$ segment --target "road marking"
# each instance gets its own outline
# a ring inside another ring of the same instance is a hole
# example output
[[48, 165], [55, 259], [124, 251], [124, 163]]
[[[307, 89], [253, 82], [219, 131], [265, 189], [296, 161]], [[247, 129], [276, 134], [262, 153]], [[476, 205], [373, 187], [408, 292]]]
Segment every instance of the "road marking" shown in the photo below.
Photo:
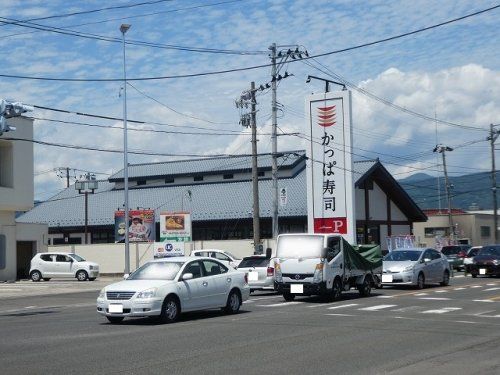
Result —
[[483, 300], [472, 300], [475, 302], [488, 302], [492, 303], [495, 302], [495, 301], [487, 299]]
[[358, 309], [358, 310], [363, 311], [376, 311], [388, 308], [398, 306], [396, 305], [375, 305], [377, 306], [372, 306]]
[[359, 305], [355, 303], [353, 304], [347, 304], [336, 306], [330, 307], [327, 309], [337, 309], [349, 307], [357, 306]]
[[300, 304], [304, 303], [302, 302], [298, 302], [298, 301], [296, 302], [286, 302], [273, 304], [265, 305], [257, 305], [255, 306], [264, 307], [273, 307], [288, 306]]
[[500, 287], [492, 287], [494, 288], [490, 288], [483, 290], [483, 292], [488, 291], [500, 290]]
[[252, 300], [247, 300], [242, 303], [244, 304], [249, 303], [253, 303], [256, 301]]
[[321, 303], [310, 306], [306, 306], [309, 308], [314, 308], [327, 306], [334, 305], [338, 304], [338, 302], [334, 302], [330, 303]]
[[421, 308], [421, 306], [407, 306], [409, 307], [398, 308], [400, 309], [394, 309], [390, 311], [399, 312], [404, 312], [414, 310]]
[[495, 283], [489, 283], [485, 285], [489, 286], [494, 286], [498, 284]]
[[465, 321], [454, 321], [458, 323], [472, 324], [476, 324], [479, 322]]
[[472, 285], [474, 286], [470, 286], [470, 288], [480, 288], [484, 286], [482, 285]]
[[419, 293], [415, 294], [415, 296], [425, 296], [429, 294], [427, 293]]
[[445, 293], [449, 291], [447, 290], [439, 290], [435, 291], [435, 293]]
[[358, 315], [348, 314], [332, 313], [328, 314], [324, 314], [324, 315], [331, 316], [337, 316], [352, 317], [356, 316]]
[[453, 307], [446, 307], [441, 309], [427, 310], [422, 312], [422, 313], [427, 314], [442, 314], [454, 311], [460, 310], [463, 308]]
[[392, 295], [384, 295], [380, 296], [375, 297], [377, 298], [385, 299], [392, 298], [394, 297]]
[[280, 295], [277, 295], [273, 296], [261, 297], [257, 297], [253, 298], [255, 297], [249, 298], [253, 301], [261, 300], [272, 299], [280, 298], [281, 297]]
[[454, 288], [454, 290], [464, 290], [467, 288], [461, 287], [457, 287], [459, 288]]
[[418, 299], [425, 300], [440, 300], [438, 301], [450, 300], [450, 298], [440, 297], [422, 297], [424, 298], [420, 298]]

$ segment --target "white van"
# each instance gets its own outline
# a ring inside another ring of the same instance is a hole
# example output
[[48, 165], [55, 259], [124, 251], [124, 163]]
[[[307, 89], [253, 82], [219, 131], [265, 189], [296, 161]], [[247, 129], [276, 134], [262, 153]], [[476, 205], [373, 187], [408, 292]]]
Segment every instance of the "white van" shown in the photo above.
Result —
[[31, 261], [30, 274], [32, 281], [37, 282], [41, 280], [48, 281], [52, 278], [75, 278], [80, 281], [90, 280], [91, 281], [95, 280], [99, 275], [99, 265], [96, 263], [87, 261], [78, 255], [73, 253], [51, 252], [49, 253], [39, 253], [35, 255]]

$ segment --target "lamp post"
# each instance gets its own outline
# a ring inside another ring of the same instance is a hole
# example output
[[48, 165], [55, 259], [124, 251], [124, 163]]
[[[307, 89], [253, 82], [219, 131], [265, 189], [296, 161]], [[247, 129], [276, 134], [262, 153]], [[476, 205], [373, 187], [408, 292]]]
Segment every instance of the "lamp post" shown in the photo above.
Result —
[[79, 194], [84, 194], [85, 213], [84, 236], [84, 243], [88, 245], [88, 195], [89, 193], [93, 194], [98, 187], [98, 183], [96, 180], [95, 175], [88, 173], [84, 176], [84, 180], [75, 182], [75, 190], [77, 190]]
[[120, 32], [122, 33], [123, 49], [123, 120], [124, 142], [124, 195], [125, 217], [125, 268], [124, 273], [130, 273], [129, 244], [129, 211], [128, 188], [128, 156], [127, 133], [127, 88], [126, 73], [125, 34], [131, 26], [130, 24], [122, 24], [120, 27]]

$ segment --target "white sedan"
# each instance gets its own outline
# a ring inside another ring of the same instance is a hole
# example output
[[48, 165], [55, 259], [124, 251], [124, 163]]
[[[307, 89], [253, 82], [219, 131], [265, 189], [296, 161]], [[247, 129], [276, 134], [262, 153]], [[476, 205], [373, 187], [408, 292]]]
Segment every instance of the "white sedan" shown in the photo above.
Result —
[[190, 257], [176, 257], [155, 260], [147, 263], [135, 271], [124, 280], [107, 286], [102, 289], [97, 299], [97, 312], [105, 316], [112, 323], [119, 323], [126, 317], [154, 317], [163, 322], [168, 323], [176, 321], [181, 312], [218, 308], [222, 308], [226, 313], [233, 314], [238, 312], [243, 301], [248, 300], [250, 289], [246, 273], [231, 268], [212, 258]]

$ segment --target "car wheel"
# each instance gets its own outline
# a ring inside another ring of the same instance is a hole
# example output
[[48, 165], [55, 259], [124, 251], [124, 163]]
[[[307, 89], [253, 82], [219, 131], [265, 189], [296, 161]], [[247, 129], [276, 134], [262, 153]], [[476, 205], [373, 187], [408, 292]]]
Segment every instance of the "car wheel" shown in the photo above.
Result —
[[159, 318], [160, 322], [165, 323], [171, 323], [175, 322], [178, 318], [180, 314], [180, 305], [176, 298], [172, 297], [167, 297], [164, 302], [162, 306], [162, 310]]
[[33, 271], [30, 276], [33, 282], [39, 282], [42, 278], [42, 276], [40, 272], [38, 271]]
[[450, 275], [448, 271], [446, 269], [443, 274], [443, 281], [439, 284], [442, 286], [448, 286], [450, 282]]
[[417, 281], [417, 288], [419, 289], [423, 289], [425, 286], [425, 277], [423, 273], [419, 273]]
[[50, 281], [50, 278], [43, 278], [44, 281]]
[[87, 272], [83, 270], [81, 270], [77, 272], [76, 277], [78, 281], [83, 281], [87, 280], [88, 276]]
[[476, 271], [471, 271], [471, 277], [473, 278], [477, 278], [478, 274], [478, 272]]
[[371, 293], [371, 284], [368, 278], [366, 276], [365, 278], [362, 285], [359, 285], [357, 288], [361, 296], [366, 297], [370, 295]]
[[106, 316], [107, 320], [112, 324], [117, 324], [122, 322], [124, 318], [125, 317], [113, 316]]
[[227, 314], [234, 314], [238, 312], [240, 308], [241, 304], [241, 298], [239, 294], [236, 290], [232, 290], [234, 291], [231, 291], [228, 297], [227, 302], [225, 309], [224, 309]]
[[92, 278], [87, 279], [90, 281], [94, 281], [97, 279], [94, 277]]
[[284, 301], [290, 302], [294, 300], [295, 299], [295, 295], [288, 292], [284, 292], [286, 293], [283, 293], [283, 298], [286, 300]]

